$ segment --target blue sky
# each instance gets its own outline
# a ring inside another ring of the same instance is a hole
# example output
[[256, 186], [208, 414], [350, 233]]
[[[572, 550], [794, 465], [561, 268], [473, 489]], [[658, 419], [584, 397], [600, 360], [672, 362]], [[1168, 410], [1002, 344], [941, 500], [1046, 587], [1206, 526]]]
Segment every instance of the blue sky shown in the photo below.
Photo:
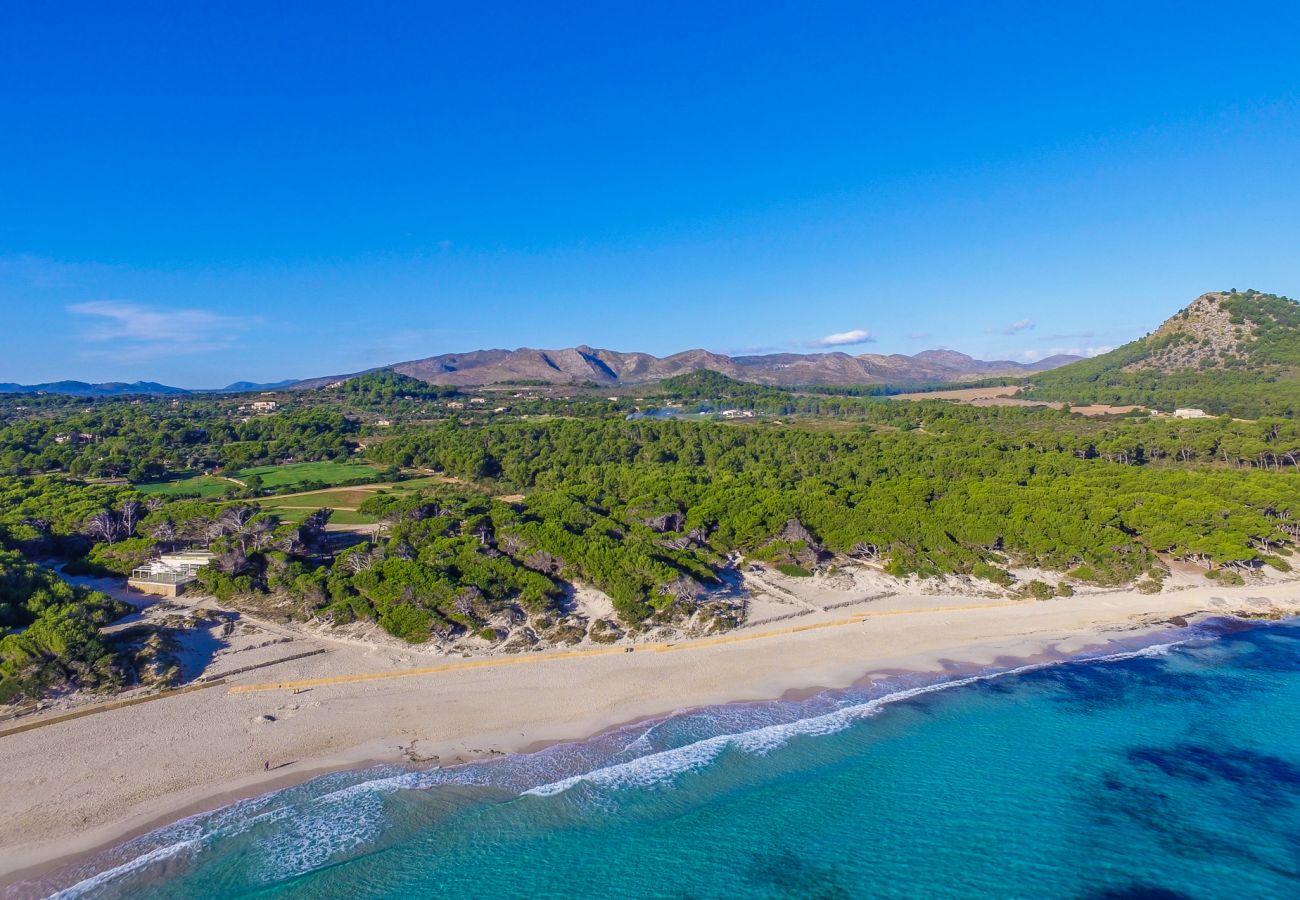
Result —
[[911, 352], [942, 345], [987, 358], [1029, 359], [1059, 351], [1094, 352], [1145, 332], [1204, 290], [1246, 286], [1300, 296], [1300, 75], [1294, 57], [1300, 10], [1295, 4], [1021, 3], [491, 4], [173, 3], [9, 4], [0, 38], [0, 381], [152, 379], [192, 387], [325, 374], [475, 347], [590, 345], [663, 354], [698, 346], [725, 352], [814, 349], [833, 336], [847, 352]]

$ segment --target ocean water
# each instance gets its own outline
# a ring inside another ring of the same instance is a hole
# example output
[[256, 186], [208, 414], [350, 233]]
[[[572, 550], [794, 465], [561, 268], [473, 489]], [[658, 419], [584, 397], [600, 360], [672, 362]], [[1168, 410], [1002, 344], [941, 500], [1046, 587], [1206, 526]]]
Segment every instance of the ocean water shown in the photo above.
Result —
[[458, 768], [416, 772], [385, 768], [337, 774], [182, 822], [134, 841], [61, 878], [68, 896], [151, 898], [565, 897], [710, 898], [1300, 898], [1300, 624], [1217, 622], [1173, 634], [1154, 647], [1114, 646], [1099, 658], [1011, 670], [895, 680], [799, 700], [711, 708], [619, 729], [592, 740]]

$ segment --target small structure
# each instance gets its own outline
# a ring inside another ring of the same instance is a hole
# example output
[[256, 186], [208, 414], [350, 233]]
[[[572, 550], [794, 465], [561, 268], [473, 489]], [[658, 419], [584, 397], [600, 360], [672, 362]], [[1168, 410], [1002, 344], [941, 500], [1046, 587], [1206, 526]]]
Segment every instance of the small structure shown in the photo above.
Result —
[[1195, 408], [1177, 408], [1172, 412], [1173, 418], [1186, 419], [1213, 418], [1203, 410]]
[[195, 581], [198, 570], [211, 562], [213, 554], [207, 551], [184, 551], [176, 553], [163, 554], [143, 566], [135, 568], [128, 580], [128, 586], [144, 593], [167, 597], [176, 597], [184, 593], [187, 586]]

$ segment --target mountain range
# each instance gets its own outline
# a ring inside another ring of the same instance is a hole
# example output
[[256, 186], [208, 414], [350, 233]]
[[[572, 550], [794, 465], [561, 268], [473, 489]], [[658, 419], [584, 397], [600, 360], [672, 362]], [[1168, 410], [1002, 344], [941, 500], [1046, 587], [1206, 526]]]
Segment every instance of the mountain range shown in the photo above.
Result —
[[[1285, 297], [1247, 289], [1205, 293], [1147, 335], [1092, 359], [1059, 354], [1030, 364], [1007, 360], [985, 361], [952, 350], [934, 349], [912, 355], [850, 354], [841, 352], [728, 355], [697, 349], [661, 357], [639, 352], [621, 352], [582, 345], [561, 350], [497, 349], [448, 354], [401, 362], [367, 371], [391, 371], [437, 385], [466, 386], [525, 381], [558, 384], [641, 385], [706, 369], [743, 381], [778, 386], [946, 383], [997, 376], [1036, 376], [1021, 397], [1077, 403], [1132, 404], [1158, 409], [1180, 406], [1252, 418], [1263, 415], [1300, 416], [1300, 304]], [[61, 393], [76, 396], [164, 395], [318, 388], [352, 378], [355, 374], [268, 383], [240, 382], [208, 391], [193, 391], [152, 382], [88, 384], [77, 380], [28, 385], [0, 383], [0, 393]]]
[[[948, 382], [1003, 375], [1016, 376], [1050, 369], [1081, 359], [1076, 356], [1053, 356], [1028, 365], [1007, 360], [983, 361], [955, 351], [938, 349], [911, 355], [849, 354], [841, 352], [815, 353], [781, 353], [731, 356], [698, 349], [660, 357], [638, 352], [623, 352], [582, 346], [564, 349], [481, 350], [460, 354], [447, 354], [393, 364], [384, 368], [433, 384], [465, 386], [517, 381], [540, 381], [557, 384], [597, 383], [602, 385], [645, 384], [707, 368], [739, 380], [782, 386], [818, 384], [855, 385], [862, 384]], [[335, 376], [305, 380], [294, 387], [316, 388], [352, 376]]]
[[[936, 349], [911, 355], [848, 354], [841, 352], [799, 354], [785, 353], [730, 356], [697, 349], [660, 357], [638, 352], [621, 352], [583, 346], [559, 350], [499, 349], [442, 355], [388, 365], [371, 371], [386, 369], [433, 384], [465, 386], [515, 381], [540, 381], [556, 384], [598, 383], [603, 385], [646, 384], [707, 368], [740, 380], [783, 386], [818, 384], [850, 385], [887, 383], [910, 384], [957, 381], [1004, 375], [1012, 376], [1048, 370], [1081, 359], [1076, 356], [1057, 355], [1027, 365], [1007, 360], [983, 361], [955, 351]], [[266, 383], [239, 381], [220, 389], [187, 389], [150, 382], [92, 384], [78, 381], [64, 381], [30, 385], [0, 382], [0, 393], [44, 393], [83, 396], [166, 395], [194, 393], [225, 393], [318, 388], [362, 373]]]
[[92, 383], [77, 381], [63, 381], [26, 385], [14, 383], [0, 383], [0, 393], [27, 394], [56, 394], [74, 396], [98, 397], [142, 395], [156, 396], [201, 393], [235, 393], [281, 389], [297, 384], [296, 378], [279, 382], [262, 384], [244, 381], [234, 383], [223, 388], [211, 389], [188, 389], [151, 382], [139, 381], [131, 383], [116, 382]]

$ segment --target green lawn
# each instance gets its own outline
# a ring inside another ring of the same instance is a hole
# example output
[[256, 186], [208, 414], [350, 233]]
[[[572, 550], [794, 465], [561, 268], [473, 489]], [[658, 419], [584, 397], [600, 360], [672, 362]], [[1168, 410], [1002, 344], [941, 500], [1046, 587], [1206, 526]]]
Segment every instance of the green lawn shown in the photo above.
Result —
[[[356, 512], [355, 508], [379, 491], [400, 494], [446, 484], [440, 476], [427, 476], [401, 481], [328, 489], [313, 489], [310, 493], [289, 494], [234, 501], [256, 503], [264, 509], [275, 512], [286, 522], [299, 522], [314, 510], [324, 507], [333, 508], [332, 523], [345, 525], [374, 523], [375, 518]], [[258, 467], [241, 471], [231, 476], [241, 480], [252, 474], [260, 475], [264, 488], [274, 489], [319, 482], [335, 485], [372, 474], [380, 469], [368, 465], [352, 463], [321, 462]], [[163, 495], [198, 494], [205, 499], [221, 499], [228, 490], [240, 491], [239, 485], [217, 477], [197, 475], [160, 482], [135, 485], [142, 493]]]
[[299, 522], [314, 510], [324, 507], [334, 510], [330, 522], [334, 524], [367, 524], [378, 521], [373, 517], [355, 511], [367, 499], [380, 493], [403, 494], [434, 486], [441, 486], [446, 484], [440, 476], [413, 478], [405, 481], [379, 483], [260, 498], [238, 502], [256, 503], [266, 510], [276, 512], [284, 521]]
[[266, 466], [243, 470], [233, 476], [241, 481], [254, 474], [259, 475], [265, 488], [281, 488], [309, 482], [321, 482], [329, 486], [375, 475], [380, 469], [371, 465], [326, 461], [319, 462]]
[[205, 499], [218, 498], [224, 495], [228, 489], [239, 490], [239, 486], [223, 479], [205, 475], [197, 475], [160, 482], [137, 484], [133, 486], [142, 493], [169, 496], [181, 494], [197, 494]]
[[[254, 474], [260, 476], [264, 489], [280, 489], [319, 482], [329, 486], [372, 476], [379, 471], [378, 467], [362, 464], [327, 461], [318, 462], [256, 467], [232, 473], [231, 477], [241, 481]], [[189, 477], [177, 477], [166, 481], [134, 485], [141, 493], [167, 495], [196, 493], [205, 499], [222, 497], [229, 489], [240, 490], [239, 485], [223, 479], [204, 475], [193, 475]]]

